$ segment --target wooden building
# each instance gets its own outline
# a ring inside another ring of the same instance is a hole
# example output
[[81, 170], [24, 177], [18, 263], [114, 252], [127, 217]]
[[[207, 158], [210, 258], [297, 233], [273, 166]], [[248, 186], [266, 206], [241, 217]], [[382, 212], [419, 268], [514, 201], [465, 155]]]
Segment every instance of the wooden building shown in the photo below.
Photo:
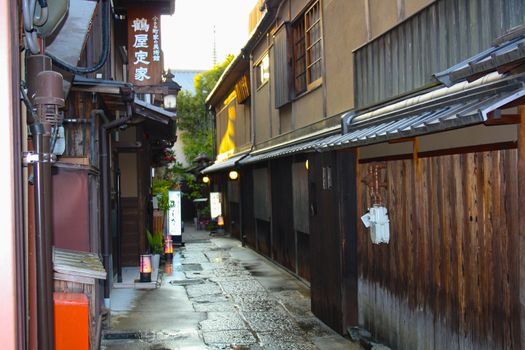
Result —
[[[313, 313], [342, 334], [352, 325], [368, 329], [376, 339], [394, 348], [522, 348], [525, 341], [523, 307], [523, 201], [519, 195], [523, 188], [523, 64], [525, 56], [521, 50], [525, 9], [521, 1], [422, 1], [412, 0], [390, 1], [311, 1], [265, 1], [261, 17], [242, 53], [232, 63], [249, 60], [250, 88], [249, 111], [251, 131], [250, 146], [218, 150], [217, 161], [203, 172], [216, 175], [220, 191], [226, 191], [228, 170], [235, 168], [240, 174], [240, 196], [241, 238], [250, 246], [310, 283]], [[207, 100], [216, 115], [218, 146], [226, 134], [237, 135], [235, 128], [226, 132], [230, 118], [222, 113], [232, 91], [242, 75], [229, 68]], [[390, 236], [388, 244], [374, 244], [360, 218], [375, 204], [388, 209]], [[235, 127], [245, 131], [249, 121]]]
[[[45, 47], [39, 48], [41, 41], [20, 26], [27, 9], [21, 2], [12, 2], [13, 13], [20, 17], [8, 27], [17, 55], [11, 54], [13, 70], [10, 74], [18, 108], [12, 114], [22, 139], [17, 142], [18, 151], [30, 151], [40, 143], [35, 130], [46, 130], [45, 136], [54, 139], [47, 146], [48, 151], [38, 155], [27, 172], [20, 170], [20, 179], [16, 189], [19, 232], [16, 248], [18, 280], [18, 302], [22, 307], [17, 325], [18, 348], [44, 349], [53, 348], [53, 287], [62, 292], [83, 292], [89, 295], [90, 349], [97, 349], [100, 338], [101, 316], [110, 306], [110, 290], [121, 266], [139, 265], [139, 254], [148, 250], [144, 233], [152, 219], [148, 206], [150, 199], [151, 161], [155, 154], [172, 146], [176, 139], [175, 113], [161, 107], [161, 97], [173, 91], [162, 80], [160, 44], [160, 15], [174, 13], [174, 0], [148, 1], [91, 1], [71, 0], [69, 9], [65, 6], [63, 15], [45, 39]], [[104, 281], [80, 275], [58, 273], [55, 260], [55, 281], [53, 285], [53, 247], [67, 255], [73, 250], [77, 256], [103, 260], [107, 276]], [[157, 71], [148, 72], [156, 80], [142, 84], [131, 78], [133, 64], [126, 54], [135, 45], [147, 50]], [[126, 19], [137, 9], [147, 8], [138, 20], [152, 27], [141, 27], [150, 34], [156, 33], [149, 44], [145, 42], [138, 43], [129, 30], [135, 21]], [[54, 78], [53, 84], [41, 89], [41, 70]], [[42, 108], [36, 98], [37, 89], [49, 94], [46, 105]], [[23, 92], [25, 104], [20, 108], [19, 90]], [[49, 184], [41, 185], [48, 169]], [[27, 124], [37, 128], [29, 135]], [[45, 29], [40, 29], [38, 35], [44, 35]], [[26, 48], [18, 55], [18, 48]], [[51, 15], [49, 22], [56, 19]]]

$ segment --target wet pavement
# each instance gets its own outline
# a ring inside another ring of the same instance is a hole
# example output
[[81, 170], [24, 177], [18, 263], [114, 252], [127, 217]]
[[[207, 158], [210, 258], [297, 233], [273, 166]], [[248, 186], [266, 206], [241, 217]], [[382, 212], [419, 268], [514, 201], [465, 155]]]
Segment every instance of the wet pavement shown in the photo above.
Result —
[[172, 264], [164, 264], [160, 287], [154, 290], [112, 289], [111, 328], [103, 332], [101, 349], [316, 349], [362, 349], [358, 345], [337, 334], [315, 317], [310, 310], [309, 289], [300, 281], [251, 250], [241, 246], [239, 241], [225, 237], [210, 237], [207, 232], [194, 230], [188, 226], [184, 236], [185, 246], [175, 252]]

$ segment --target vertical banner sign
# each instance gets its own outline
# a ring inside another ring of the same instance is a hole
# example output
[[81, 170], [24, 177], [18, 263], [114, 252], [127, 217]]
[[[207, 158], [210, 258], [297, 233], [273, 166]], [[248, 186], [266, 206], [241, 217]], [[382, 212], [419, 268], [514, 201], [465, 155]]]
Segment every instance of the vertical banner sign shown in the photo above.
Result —
[[161, 84], [162, 72], [160, 42], [161, 38], [160, 27], [160, 9], [141, 6], [130, 6], [128, 9], [128, 62], [129, 82], [137, 86], [144, 86]]
[[182, 232], [181, 206], [181, 191], [169, 191], [169, 202], [171, 206], [168, 212], [168, 234], [174, 236], [181, 236]]
[[221, 193], [219, 192], [210, 192], [210, 209], [211, 219], [214, 219], [221, 215], [222, 215], [221, 197]]

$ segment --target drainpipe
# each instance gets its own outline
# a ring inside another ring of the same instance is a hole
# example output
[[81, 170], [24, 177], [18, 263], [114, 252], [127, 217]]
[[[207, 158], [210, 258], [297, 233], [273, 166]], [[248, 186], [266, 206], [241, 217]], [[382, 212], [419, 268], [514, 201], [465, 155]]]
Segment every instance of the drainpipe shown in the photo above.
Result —
[[37, 288], [37, 317], [38, 343], [40, 349], [54, 349], [54, 336], [53, 275], [52, 250], [53, 240], [51, 226], [51, 166], [49, 154], [50, 150], [50, 131], [49, 124], [35, 123], [30, 126], [33, 142], [34, 154], [43, 158], [35, 161], [33, 165], [34, 175], [35, 232]]
[[104, 266], [108, 275], [104, 283], [104, 304], [107, 309], [111, 308], [110, 298], [111, 280], [113, 275], [112, 262], [112, 237], [110, 227], [110, 161], [109, 152], [110, 154], [109, 140], [111, 132], [127, 123], [131, 118], [132, 113], [131, 108], [131, 104], [127, 103], [127, 108], [128, 112], [126, 117], [109, 122], [105, 115], [103, 110], [97, 109], [92, 110], [91, 115], [93, 117], [100, 116], [104, 121], [99, 130], [99, 136], [101, 145], [100, 156], [100, 164], [102, 180], [101, 186], [102, 198], [102, 203], [101, 210], [103, 217], [102, 233], [103, 235], [103, 254]]
[[52, 252], [53, 243], [52, 220], [52, 191], [51, 164], [55, 161], [55, 157], [51, 152], [51, 136], [52, 128], [57, 129], [62, 121], [58, 109], [64, 106], [63, 85], [62, 75], [53, 71], [41, 71], [32, 81], [34, 89], [33, 104], [36, 109], [36, 118], [30, 126], [33, 141], [34, 151], [26, 153], [24, 160], [26, 164], [33, 164], [34, 175], [35, 235], [36, 265], [36, 285], [38, 344], [39, 349], [51, 350], [55, 348], [54, 335], [54, 305], [53, 298], [54, 286]]
[[250, 97], [250, 111], [251, 117], [250, 115], [251, 127], [251, 135], [252, 143], [251, 150], [255, 149], [256, 139], [255, 115], [255, 75], [253, 71], [253, 67], [254, 63], [253, 54], [250, 52], [249, 59], [250, 79], [250, 83], [251, 87], [250, 88], [251, 92]]
[[117, 282], [122, 283], [122, 265], [121, 258], [122, 254], [121, 247], [121, 191], [121, 173], [120, 168], [117, 168], [115, 174], [115, 182], [116, 204], [116, 214], [117, 218], [116, 222], [117, 250], [117, 264], [118, 262], [117, 271]]

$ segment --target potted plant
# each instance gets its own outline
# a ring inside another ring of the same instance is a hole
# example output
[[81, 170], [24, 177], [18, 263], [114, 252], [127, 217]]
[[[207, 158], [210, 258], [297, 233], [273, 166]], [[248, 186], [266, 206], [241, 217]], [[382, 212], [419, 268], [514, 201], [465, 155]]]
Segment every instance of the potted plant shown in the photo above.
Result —
[[152, 234], [148, 229], [147, 232], [147, 238], [149, 245], [151, 254], [153, 255], [153, 265], [154, 269], [158, 269], [160, 262], [160, 254], [162, 254], [163, 250], [163, 236], [161, 232], [157, 232]]
[[154, 224], [153, 231], [156, 232], [160, 231], [164, 233], [165, 217], [167, 212], [171, 206], [171, 204], [169, 201], [169, 191], [172, 186], [172, 182], [168, 180], [160, 179], [154, 179], [152, 185], [152, 195], [156, 197], [157, 202], [157, 206], [154, 210], [153, 219], [154, 217]]

